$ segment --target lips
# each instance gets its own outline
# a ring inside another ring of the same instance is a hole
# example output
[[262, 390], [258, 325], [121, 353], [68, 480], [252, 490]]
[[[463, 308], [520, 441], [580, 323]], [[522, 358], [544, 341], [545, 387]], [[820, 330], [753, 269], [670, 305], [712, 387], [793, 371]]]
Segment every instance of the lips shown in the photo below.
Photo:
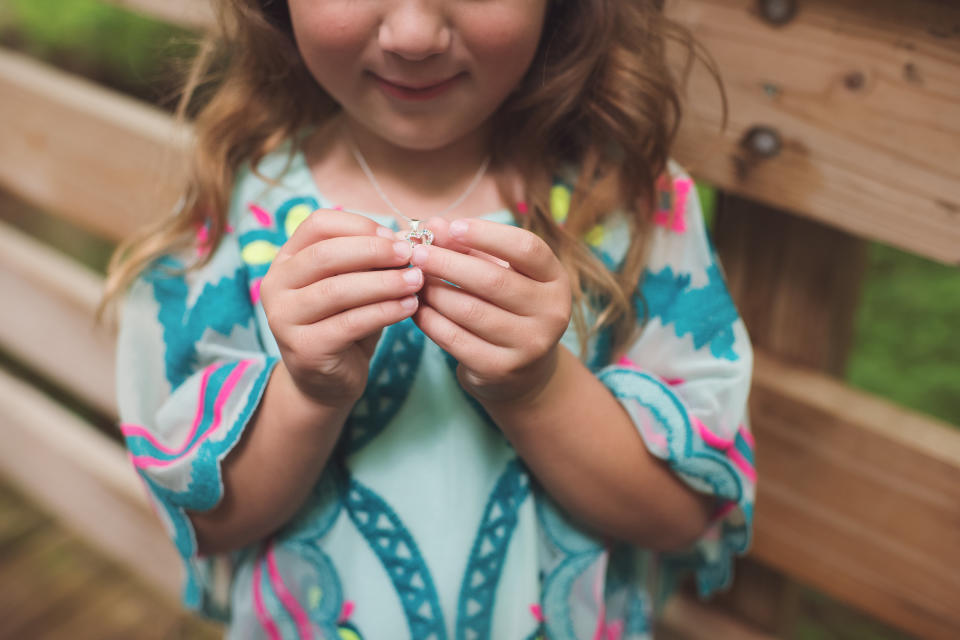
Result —
[[461, 79], [461, 73], [441, 81], [429, 83], [423, 83], [395, 80], [388, 80], [374, 74], [378, 86], [388, 95], [402, 100], [419, 101], [433, 99], [445, 93]]

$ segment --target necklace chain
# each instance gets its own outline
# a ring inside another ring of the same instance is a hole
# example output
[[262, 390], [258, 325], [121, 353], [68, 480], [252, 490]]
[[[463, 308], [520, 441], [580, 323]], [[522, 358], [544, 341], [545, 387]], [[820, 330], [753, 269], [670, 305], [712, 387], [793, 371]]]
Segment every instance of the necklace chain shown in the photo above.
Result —
[[[354, 157], [369, 181], [385, 204], [395, 213], [406, 221], [415, 230], [419, 228], [420, 220], [412, 218], [406, 215], [391, 201], [382, 188], [351, 135], [347, 132], [346, 139]], [[470, 183], [457, 199], [441, 211], [435, 215], [440, 217], [457, 208], [475, 189], [488, 168], [490, 161], [489, 154], [483, 161]]]

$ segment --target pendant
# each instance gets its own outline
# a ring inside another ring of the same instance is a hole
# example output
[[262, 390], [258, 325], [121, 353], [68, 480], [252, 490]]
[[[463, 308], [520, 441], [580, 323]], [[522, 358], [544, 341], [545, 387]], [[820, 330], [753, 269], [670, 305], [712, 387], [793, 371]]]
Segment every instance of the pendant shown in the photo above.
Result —
[[427, 245], [432, 244], [434, 237], [433, 232], [423, 227], [423, 221], [414, 219], [409, 219], [410, 229], [405, 235], [404, 238], [409, 241], [412, 246], [418, 241], [422, 244]]

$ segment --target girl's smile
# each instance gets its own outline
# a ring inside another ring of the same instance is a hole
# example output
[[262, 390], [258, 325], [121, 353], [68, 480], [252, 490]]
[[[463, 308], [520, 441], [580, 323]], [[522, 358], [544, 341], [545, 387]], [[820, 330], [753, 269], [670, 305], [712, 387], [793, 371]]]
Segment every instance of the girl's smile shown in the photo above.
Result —
[[372, 73], [376, 81], [387, 95], [401, 100], [414, 101], [423, 101], [430, 100], [446, 93], [450, 89], [456, 86], [462, 78], [463, 74], [458, 74], [441, 81], [430, 83], [420, 83], [400, 81], [390, 81]]
[[[401, 150], [429, 151], [457, 145], [474, 135], [523, 79], [539, 45], [546, 9], [546, 0], [363, 0], [289, 0], [290, 16], [297, 47], [311, 75], [342, 108], [346, 117], [388, 145]], [[465, 159], [468, 165], [477, 166], [482, 155]]]

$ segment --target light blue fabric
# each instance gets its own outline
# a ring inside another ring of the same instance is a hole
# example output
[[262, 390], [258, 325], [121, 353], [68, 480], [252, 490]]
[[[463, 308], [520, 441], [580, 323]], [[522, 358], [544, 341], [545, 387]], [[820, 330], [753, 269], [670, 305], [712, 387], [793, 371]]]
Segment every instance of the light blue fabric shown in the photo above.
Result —
[[[316, 188], [301, 153], [267, 155], [258, 170], [280, 181], [272, 186], [247, 170], [240, 175], [231, 202], [230, 231], [205, 268], [182, 274], [173, 269], [188, 257], [168, 258], [136, 283], [126, 300], [118, 345], [118, 393], [122, 426], [132, 456], [186, 565], [185, 600], [189, 606], [229, 619], [231, 638], [361, 637], [367, 639], [521, 639], [548, 636], [553, 640], [648, 637], [655, 608], [681, 572], [694, 571], [703, 594], [722, 587], [730, 578], [731, 557], [748, 545], [754, 493], [753, 453], [745, 411], [752, 362], [750, 345], [710, 249], [695, 195], [686, 202], [684, 234], [656, 227], [648, 270], [636, 298], [649, 319], [620, 362], [610, 362], [603, 334], [589, 346], [589, 359], [599, 378], [628, 411], [648, 448], [695, 489], [716, 496], [720, 513], [708, 532], [687, 553], [663, 554], [599, 541], [569, 519], [540, 487], [483, 409], [458, 386], [455, 361], [424, 336], [410, 319], [386, 329], [372, 359], [368, 387], [349, 418], [334, 457], [302, 508], [272, 539], [222, 558], [197, 558], [195, 536], [185, 511], [211, 509], [223, 496], [221, 462], [243, 434], [279, 355], [257, 295], [257, 285], [270, 265], [245, 248], [283, 245], [301, 208], [333, 207]], [[614, 268], [625, 252], [622, 218], [611, 215], [603, 245], [593, 248]], [[499, 210], [486, 218], [512, 224], [509, 212]], [[562, 342], [576, 352], [577, 342], [571, 327]], [[674, 166], [676, 179], [688, 179]]]

